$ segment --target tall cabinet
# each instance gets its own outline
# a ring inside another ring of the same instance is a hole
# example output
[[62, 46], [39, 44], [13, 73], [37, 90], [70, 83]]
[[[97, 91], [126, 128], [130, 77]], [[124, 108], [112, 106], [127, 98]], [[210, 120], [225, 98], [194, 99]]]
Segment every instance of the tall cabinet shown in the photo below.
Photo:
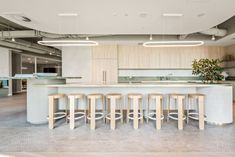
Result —
[[108, 83], [106, 84], [113, 83], [117, 83], [118, 72], [117, 51], [117, 46], [115, 45], [100, 45], [102, 46], [93, 47], [92, 50], [92, 77], [91, 82], [94, 83]]

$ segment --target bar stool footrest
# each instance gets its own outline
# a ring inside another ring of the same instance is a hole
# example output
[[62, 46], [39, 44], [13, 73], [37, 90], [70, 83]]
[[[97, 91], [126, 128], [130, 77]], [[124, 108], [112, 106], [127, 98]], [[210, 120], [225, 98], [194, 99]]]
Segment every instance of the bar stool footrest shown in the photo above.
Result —
[[[104, 117], [104, 113], [100, 112], [96, 112], [95, 115], [95, 120], [98, 120], [103, 118]], [[87, 116], [88, 121], [89, 120], [91, 120], [91, 115], [89, 113]]]
[[[66, 112], [57, 112], [55, 113], [54, 114], [54, 120], [62, 119], [62, 118], [66, 117]], [[49, 119], [49, 116], [47, 116], [47, 119]]]
[[[134, 119], [133, 115], [134, 117], [134, 112], [130, 112], [128, 115], [128, 119], [134, 120], [132, 119]], [[138, 113], [138, 120], [143, 119], [143, 114], [142, 113]]]
[[[83, 112], [75, 112], [74, 115], [75, 113], [75, 118], [74, 119], [76, 120], [84, 118], [86, 114]], [[67, 118], [68, 119], [70, 120], [70, 115], [68, 115]], [[76, 115], [80, 115], [81, 116], [76, 116]]]
[[[178, 113], [176, 112], [171, 112], [169, 113], [168, 114], [168, 118], [175, 120], [178, 120]], [[184, 114], [183, 116], [183, 120], [186, 120], [186, 116]]]
[[[122, 118], [122, 114], [118, 112], [115, 112], [115, 120], [118, 120]], [[106, 115], [106, 119], [111, 120], [111, 113], [109, 113]]]
[[[189, 112], [188, 114], [188, 118], [195, 120], [199, 120], [199, 113], [195, 112]], [[204, 120], [206, 120], [206, 116], [204, 114]]]
[[[154, 112], [152, 112], [148, 114], [147, 117], [148, 118], [152, 120], [157, 120], [156, 115], [156, 113]], [[161, 115], [161, 120], [165, 119], [164, 118], [164, 115], [162, 113]], [[154, 116], [156, 117], [153, 117]]]

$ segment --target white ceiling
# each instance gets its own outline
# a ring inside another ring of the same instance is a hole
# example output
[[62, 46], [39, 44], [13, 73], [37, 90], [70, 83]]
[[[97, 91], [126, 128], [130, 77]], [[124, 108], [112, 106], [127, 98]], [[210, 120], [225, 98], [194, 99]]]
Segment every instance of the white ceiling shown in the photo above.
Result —
[[[26, 27], [51, 33], [66, 34], [187, 34], [202, 31], [217, 25], [235, 15], [235, 0], [0, 0], [0, 15], [10, 20]], [[31, 23], [22, 22], [11, 18], [8, 14], [13, 14], [11, 13], [22, 14], [33, 20]], [[184, 17], [163, 17], [162, 13], [182, 13]], [[59, 17], [58, 13], [77, 13], [78, 17]]]

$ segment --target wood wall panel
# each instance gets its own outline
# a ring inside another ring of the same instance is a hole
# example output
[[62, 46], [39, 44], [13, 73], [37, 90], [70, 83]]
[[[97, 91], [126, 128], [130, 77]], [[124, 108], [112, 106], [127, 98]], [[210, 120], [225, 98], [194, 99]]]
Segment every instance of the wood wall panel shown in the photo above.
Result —
[[195, 59], [206, 58], [213, 59], [217, 59], [215, 58], [221, 59], [224, 55], [224, 49], [223, 47], [209, 46], [195, 47], [181, 48], [183, 47], [175, 48], [147, 48], [140, 46], [118, 46], [118, 50], [119, 68], [136, 69], [160, 68], [162, 69], [167, 68], [165, 69], [174, 68], [191, 68], [192, 61]]

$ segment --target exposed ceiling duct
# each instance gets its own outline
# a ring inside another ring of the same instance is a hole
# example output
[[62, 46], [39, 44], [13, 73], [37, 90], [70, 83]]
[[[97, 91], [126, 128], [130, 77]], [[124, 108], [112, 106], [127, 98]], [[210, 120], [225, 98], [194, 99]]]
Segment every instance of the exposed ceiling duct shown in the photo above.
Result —
[[[57, 54], [59, 55], [61, 53], [60, 51], [56, 49], [43, 46], [41, 46], [37, 44], [35, 44], [21, 40], [20, 41], [18, 40], [15, 42], [14, 42], [10, 40], [0, 40], [0, 46], [3, 47], [9, 48], [15, 50], [21, 50], [34, 53], [43, 55], [47, 55], [50, 58], [59, 59], [62, 57], [57, 56]], [[56, 55], [54, 55], [49, 55], [47, 54], [52, 53]]]

